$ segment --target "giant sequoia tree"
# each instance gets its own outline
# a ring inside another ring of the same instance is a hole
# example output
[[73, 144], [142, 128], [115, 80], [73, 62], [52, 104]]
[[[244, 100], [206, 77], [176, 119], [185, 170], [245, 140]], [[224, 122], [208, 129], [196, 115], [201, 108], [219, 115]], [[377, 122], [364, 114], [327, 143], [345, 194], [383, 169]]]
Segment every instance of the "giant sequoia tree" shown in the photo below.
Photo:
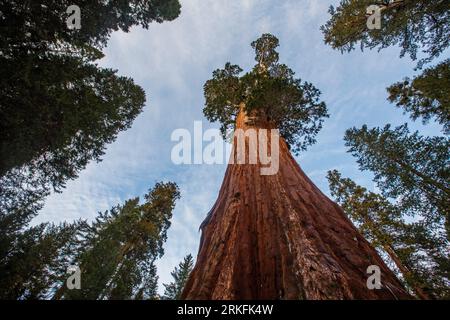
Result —
[[[409, 297], [396, 277], [387, 267], [374, 249], [357, 230], [339, 206], [326, 197], [303, 172], [288, 150], [301, 151], [315, 141], [314, 137], [320, 129], [323, 119], [327, 114], [325, 104], [319, 100], [320, 92], [312, 85], [294, 77], [294, 72], [285, 65], [278, 62], [278, 39], [269, 34], [265, 34], [251, 45], [255, 49], [257, 65], [250, 71], [240, 77], [241, 68], [227, 63], [224, 69], [214, 71], [212, 79], [207, 81], [204, 87], [206, 102], [204, 113], [209, 120], [221, 122], [224, 135], [229, 128], [241, 129], [245, 132], [257, 131], [258, 135], [268, 129], [278, 128], [282, 136], [272, 136], [264, 141], [266, 150], [279, 143], [279, 154], [271, 153], [272, 157], [278, 157], [280, 170], [270, 175], [262, 175], [260, 169], [267, 163], [260, 156], [255, 164], [238, 162], [236, 152], [238, 145], [237, 134], [233, 139], [233, 151], [217, 201], [201, 225], [202, 235], [197, 261], [183, 292], [182, 298], [193, 299], [400, 299]], [[382, 276], [382, 288], [378, 290], [368, 290], [366, 269], [371, 265], [379, 265]], [[245, 139], [245, 156], [250, 156], [253, 146], [248, 135]]]
[[397, 107], [403, 108], [405, 113], [409, 113], [411, 118], [414, 120], [421, 118], [423, 123], [427, 123], [430, 119], [433, 119], [443, 126], [443, 132], [450, 135], [450, 58], [431, 68], [427, 68], [421, 75], [417, 76], [412, 79], [406, 78], [402, 81], [392, 85], [387, 89], [389, 93], [389, 100], [396, 103]]

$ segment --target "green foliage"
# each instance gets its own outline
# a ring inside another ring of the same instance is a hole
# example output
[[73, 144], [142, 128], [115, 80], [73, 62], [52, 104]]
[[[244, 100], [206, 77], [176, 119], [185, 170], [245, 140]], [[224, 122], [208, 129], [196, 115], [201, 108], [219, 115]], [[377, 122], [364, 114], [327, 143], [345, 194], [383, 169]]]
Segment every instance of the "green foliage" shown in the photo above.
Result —
[[414, 290], [418, 288], [432, 298], [446, 298], [450, 297], [449, 285], [450, 281], [450, 256], [447, 249], [450, 244], [443, 235], [436, 232], [436, 225], [430, 226], [418, 220], [414, 222], [406, 223], [404, 219], [405, 215], [412, 214], [403, 211], [401, 205], [391, 203], [387, 198], [366, 189], [358, 185], [350, 179], [341, 177], [340, 173], [335, 170], [328, 172], [328, 179], [332, 195], [364, 236], [373, 246], [389, 255], [392, 260], [399, 260], [403, 280], [407, 286]]
[[390, 198], [399, 199], [398, 204], [405, 210], [419, 212], [431, 223], [437, 223], [445, 219], [447, 228], [449, 227], [450, 190], [449, 186], [450, 176], [450, 160], [449, 156], [450, 140], [444, 137], [423, 137], [417, 132], [410, 134], [406, 124], [393, 129], [388, 124], [382, 129], [378, 128], [368, 129], [366, 125], [359, 129], [353, 128], [346, 131], [345, 140], [350, 152], [356, 157], [361, 170], [371, 170], [374, 174], [374, 181], [376, 181], [384, 196]]
[[167, 238], [167, 231], [176, 201], [179, 197], [178, 185], [170, 183], [157, 183], [145, 197], [145, 203], [139, 205], [139, 198], [129, 200], [122, 206], [117, 206], [110, 210], [100, 214], [86, 234], [83, 247], [75, 259], [74, 264], [79, 266], [81, 271], [81, 290], [67, 290], [63, 283], [54, 298], [73, 299], [155, 299], [157, 279], [155, 265], [155, 260], [164, 254], [163, 245]]
[[30, 70], [28, 74], [20, 73], [16, 76], [12, 76], [24, 66], [7, 63], [0, 64], [0, 70], [11, 77], [2, 78], [0, 94], [4, 99], [0, 102], [1, 128], [0, 148], [2, 155], [0, 170], [0, 200], [4, 205], [1, 210], [8, 212], [31, 207], [32, 213], [40, 208], [39, 202], [52, 190], [59, 192], [64, 187], [67, 180], [76, 178], [79, 172], [92, 160], [99, 161], [107, 144], [115, 140], [117, 133], [130, 127], [133, 120], [141, 112], [145, 99], [144, 91], [129, 78], [115, 76], [115, 71], [108, 69], [100, 69], [92, 63], [85, 63], [81, 59], [67, 56], [53, 56], [42, 59], [30, 56]]
[[64, 274], [74, 251], [78, 249], [80, 244], [77, 237], [86, 225], [82, 220], [71, 224], [65, 223], [58, 225], [45, 223], [23, 230], [17, 230], [21, 217], [15, 217], [11, 215], [1, 215], [0, 220], [1, 228], [0, 244], [1, 248], [0, 265], [0, 299], [44, 299], [49, 297], [52, 286], [60, 279], [60, 275]]
[[367, 191], [367, 189], [358, 185], [348, 178], [342, 178], [340, 173], [336, 170], [329, 171], [327, 177], [332, 195], [341, 206], [352, 221], [356, 224], [363, 235], [377, 248], [383, 248], [384, 245], [391, 245], [399, 236], [399, 232], [402, 232], [405, 227], [402, 217], [402, 213], [399, 207], [393, 205], [384, 197], [375, 193]]
[[[129, 1], [123, 0], [110, 0], [106, 1], [92, 0], [58, 0], [22, 1], [10, 0], [0, 2], [0, 10], [3, 14], [0, 24], [2, 31], [2, 37], [0, 41], [0, 45], [3, 49], [6, 45], [11, 48], [24, 47], [30, 48], [43, 47], [48, 47], [58, 42], [66, 42], [76, 46], [87, 46], [104, 47], [110, 35], [113, 31], [121, 30], [127, 32], [134, 26], [139, 25], [147, 29], [152, 21], [160, 23], [173, 20], [179, 16], [181, 7], [178, 0], [155, 0], [149, 1], [133, 0]], [[78, 5], [81, 10], [81, 30], [71, 30], [67, 28], [66, 21], [67, 16], [66, 9], [71, 5]]]
[[45, 223], [26, 229], [35, 215], [30, 215], [29, 210], [18, 210], [10, 213], [0, 212], [0, 298], [9, 299], [45, 298], [53, 282], [57, 281], [59, 275], [72, 256], [71, 251], [76, 249], [78, 242], [77, 238], [80, 232], [86, 225], [82, 220], [71, 224], [66, 223], [59, 225]]
[[225, 138], [227, 131], [234, 128], [235, 119], [242, 105], [247, 114], [255, 115], [263, 121], [268, 121], [279, 129], [280, 133], [293, 148], [293, 152], [299, 152], [315, 142], [315, 137], [322, 127], [323, 118], [328, 116], [325, 103], [319, 101], [320, 91], [311, 84], [294, 78], [294, 72], [285, 65], [278, 63], [278, 54], [275, 50], [278, 45], [278, 39], [271, 34], [263, 34], [262, 37], [252, 43], [257, 63], [251, 71], [241, 76], [242, 69], [238, 66], [227, 63], [223, 69], [213, 71], [213, 78], [207, 81], [204, 86], [205, 104], [203, 111], [207, 119], [211, 121], [219, 121], [221, 125], [221, 131]]
[[[110, 210], [100, 214], [92, 224], [82, 221], [57, 225], [45, 223], [32, 227], [27, 227], [32, 217], [26, 212], [17, 211], [9, 214], [0, 214], [0, 299], [7, 299], [94, 299], [157, 299], [157, 279], [155, 261], [164, 254], [163, 245], [167, 238], [167, 231], [175, 204], [180, 195], [176, 184], [169, 182], [156, 184], [145, 197], [145, 202], [139, 205], [139, 198], [128, 200], [124, 205], [115, 207]], [[79, 266], [81, 271], [81, 290], [70, 290], [66, 289], [67, 271], [69, 266]]]
[[[396, 0], [392, 1], [354, 0], [341, 0], [338, 8], [330, 7], [329, 11], [331, 18], [321, 29], [325, 38], [325, 42], [341, 52], [352, 51], [359, 42], [361, 49], [367, 48], [371, 49], [375, 48], [382, 49], [394, 45], [398, 45], [402, 47], [401, 56], [408, 54], [412, 59], [416, 60], [418, 51], [421, 50], [428, 56], [419, 62], [419, 66], [437, 57], [449, 46], [450, 32], [450, 2], [443, 0], [432, 1], [426, 0]], [[369, 30], [366, 25], [367, 19], [367, 8], [371, 5], [378, 5], [381, 9], [382, 18], [381, 29]]]
[[168, 284], [164, 284], [165, 288], [163, 299], [176, 300], [180, 299], [183, 290], [190, 274], [193, 268], [194, 263], [192, 255], [188, 254], [180, 264], [174, 270], [171, 274], [174, 280], [174, 281]]
[[404, 81], [394, 84], [388, 88], [389, 96], [389, 100], [394, 103], [399, 107], [403, 108], [405, 113], [408, 112], [413, 120], [422, 118], [425, 125], [431, 118], [435, 118], [444, 128], [445, 134], [450, 134], [450, 60], [448, 59], [432, 68], [427, 69], [420, 75], [413, 79], [405, 78]]
[[[65, 282], [67, 266], [82, 258], [93, 264], [105, 263], [105, 270], [98, 269], [99, 279], [91, 278], [92, 283], [108, 279], [108, 290], [101, 294], [112, 298], [130, 296], [139, 280], [147, 286], [139, 291], [140, 297], [145, 298], [156, 291], [156, 271], [151, 261], [144, 259], [145, 253], [153, 258], [162, 254], [162, 244], [165, 240], [174, 198], [178, 197], [176, 186], [169, 184], [157, 185], [148, 196], [147, 203], [141, 206], [131, 200], [122, 209], [137, 220], [140, 212], [143, 220], [134, 224], [135, 237], [153, 246], [146, 251], [141, 247], [123, 253], [118, 251], [119, 240], [99, 240], [99, 234], [107, 238], [108, 231], [101, 231], [101, 222], [90, 227], [82, 222], [57, 226], [45, 224], [26, 229], [28, 224], [42, 206], [46, 196], [52, 191], [61, 192], [67, 180], [74, 179], [90, 160], [100, 161], [107, 144], [113, 142], [120, 131], [126, 130], [141, 111], [145, 102], [145, 92], [132, 79], [116, 75], [118, 71], [98, 67], [96, 61], [103, 57], [102, 51], [111, 33], [117, 30], [128, 32], [132, 26], [139, 25], [147, 29], [151, 22], [161, 22], [175, 19], [180, 13], [179, 0], [133, 1], [116, 0], [100, 1], [87, 1], [45, 0], [41, 1], [0, 1], [0, 28], [2, 32], [0, 39], [0, 128], [0, 149], [2, 156], [0, 162], [0, 280], [1, 296], [13, 299], [38, 298], [47, 297], [57, 284]], [[66, 24], [66, 10], [71, 4], [81, 7], [81, 30], [69, 30]], [[108, 229], [123, 240], [132, 233], [123, 222]], [[75, 257], [82, 239], [83, 248], [114, 259], [102, 262], [86, 253]], [[117, 270], [117, 257], [121, 255], [134, 255]], [[87, 297], [95, 297], [95, 290], [88, 287]], [[103, 224], [113, 223], [105, 215]], [[145, 217], [151, 220], [145, 224]], [[165, 206], [161, 201], [168, 201]]]
[[[0, 1], [0, 28], [2, 32], [0, 39], [0, 109], [0, 151], [2, 155], [0, 162], [0, 213], [27, 212], [33, 216], [42, 206], [44, 198], [52, 191], [60, 192], [67, 180], [74, 179], [90, 160], [100, 161], [107, 144], [113, 142], [119, 132], [130, 127], [132, 122], [141, 111], [145, 102], [145, 92], [129, 78], [118, 76], [115, 70], [99, 68], [95, 62], [104, 56], [101, 51], [113, 31], [120, 30], [127, 32], [134, 24], [147, 28], [150, 22], [161, 22], [174, 19], [180, 14], [179, 0], [137, 1], [112, 0], [108, 1], [84, 1], [47, 0], [43, 1]], [[81, 30], [69, 30], [66, 24], [66, 9], [71, 5], [78, 5], [81, 9]]]

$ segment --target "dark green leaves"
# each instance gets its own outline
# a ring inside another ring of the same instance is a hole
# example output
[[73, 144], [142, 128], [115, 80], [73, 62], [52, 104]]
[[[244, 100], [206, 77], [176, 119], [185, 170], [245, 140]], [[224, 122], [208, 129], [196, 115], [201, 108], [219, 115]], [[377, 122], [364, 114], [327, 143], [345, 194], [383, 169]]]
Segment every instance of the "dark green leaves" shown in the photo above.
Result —
[[278, 62], [279, 56], [278, 52], [275, 50], [279, 45], [279, 40], [274, 36], [270, 34], [263, 34], [260, 38], [256, 40], [251, 43], [252, 48], [255, 50], [255, 59], [258, 64], [259, 71], [263, 72], [271, 68]]
[[395, 102], [397, 106], [403, 108], [405, 113], [409, 113], [411, 118], [415, 120], [422, 117], [423, 123], [427, 123], [430, 119], [434, 119], [443, 126], [443, 132], [450, 135], [450, 61], [448, 59], [432, 68], [426, 69], [421, 75], [412, 79], [406, 78], [404, 81], [396, 83], [388, 88], [390, 102]]
[[244, 96], [244, 88], [241, 84], [239, 75], [242, 70], [239, 66], [227, 63], [223, 69], [218, 69], [213, 72], [213, 78], [207, 81], [204, 86], [205, 106], [203, 111], [207, 119], [211, 121], [219, 121], [221, 124], [221, 131], [224, 136], [226, 135], [226, 131], [234, 124], [234, 119], [239, 111], [239, 104], [242, 100]]
[[[139, 198], [132, 199], [105, 212], [99, 214], [95, 221], [91, 224], [81, 221], [59, 225], [45, 224], [29, 227], [30, 216], [17, 211], [7, 214], [0, 213], [0, 299], [42, 299], [46, 298], [61, 299], [153, 299], [157, 297], [157, 279], [155, 261], [164, 254], [163, 245], [167, 238], [167, 233], [175, 204], [180, 196], [177, 184], [169, 182], [156, 184], [145, 196], [145, 203], [139, 204]], [[78, 266], [81, 271], [81, 290], [66, 289], [67, 271], [70, 266]]]
[[350, 152], [356, 157], [361, 169], [372, 171], [375, 175], [374, 179], [385, 196], [391, 198], [399, 198], [399, 204], [403, 208], [418, 211], [431, 222], [441, 221], [448, 219], [450, 204], [450, 159], [449, 155], [450, 145], [450, 139], [443, 137], [424, 137], [415, 132], [410, 134], [406, 124], [393, 129], [388, 125], [382, 129], [378, 128], [369, 129], [365, 125], [360, 129], [353, 128], [346, 131], [345, 140]]
[[66, 290], [63, 285], [58, 298], [71, 299], [151, 299], [156, 297], [148, 294], [156, 294], [156, 287], [150, 288], [156, 285], [157, 278], [154, 262], [164, 254], [163, 245], [167, 238], [167, 234], [176, 200], [180, 197], [179, 191], [176, 184], [170, 182], [166, 183], [158, 183], [145, 196], [144, 204], [139, 204], [139, 198], [128, 200], [124, 205], [115, 207], [110, 211], [100, 214], [85, 237], [85, 242], [74, 262], [81, 269], [82, 283], [82, 290]]
[[282, 135], [291, 146], [294, 152], [298, 153], [314, 143], [316, 134], [320, 131], [324, 117], [328, 117], [325, 103], [319, 100], [320, 91], [311, 84], [295, 78], [292, 70], [285, 65], [278, 63], [278, 53], [274, 50], [278, 45], [278, 39], [271, 34], [265, 34], [260, 38], [253, 42], [252, 46], [255, 50], [258, 63], [251, 71], [242, 76], [238, 76], [243, 70], [237, 66], [226, 63], [225, 68], [214, 71], [213, 78], [207, 81], [204, 87], [205, 101], [204, 113], [208, 120], [221, 122], [221, 133], [225, 136], [227, 130], [233, 129], [236, 116], [242, 106], [247, 114], [255, 114], [276, 126]]
[[[420, 49], [428, 56], [420, 61], [419, 66], [439, 56], [450, 45], [450, 5], [449, 1], [409, 0], [382, 1], [362, 0], [341, 0], [339, 7], [330, 9], [331, 19], [321, 28], [325, 37], [325, 42], [334, 48], [343, 51], [352, 51], [359, 42], [362, 49], [367, 48], [371, 49], [376, 48], [382, 49], [394, 45], [398, 45], [402, 47], [401, 56], [408, 54], [415, 60]], [[382, 17], [381, 29], [369, 30], [366, 25], [367, 19], [366, 8], [373, 4], [380, 5]]]
[[[89, 161], [100, 161], [107, 144], [113, 142], [120, 131], [126, 130], [141, 111], [145, 102], [145, 92], [129, 78], [118, 76], [115, 70], [100, 68], [95, 61], [103, 57], [101, 50], [112, 32], [119, 29], [127, 32], [132, 26], [139, 25], [147, 28], [150, 22], [161, 22], [176, 18], [180, 12], [179, 0], [135, 1], [112, 0], [108, 1], [86, 1], [46, 0], [42, 1], [1, 1], [0, 6], [0, 27], [2, 34], [0, 42], [0, 130], [2, 134], [0, 138], [0, 212], [27, 211], [32, 217], [42, 206], [42, 201], [52, 191], [60, 192], [67, 181], [76, 177]], [[82, 28], [78, 30], [69, 30], [66, 24], [66, 9], [71, 5], [78, 5], [81, 9]]]
[[[154, 0], [150, 1], [134, 0], [129, 1], [121, 0], [100, 1], [96, 0], [42, 0], [40, 1], [29, 1], [25, 3], [21, 1], [1, 1], [0, 7], [3, 17], [0, 21], [2, 32], [0, 43], [2, 50], [6, 47], [12, 48], [43, 49], [47, 50], [58, 42], [69, 43], [74, 47], [91, 46], [98, 48], [104, 47], [113, 31], [121, 30], [127, 33], [132, 26], [139, 25], [148, 29], [150, 22], [159, 22], [170, 21], [178, 17], [180, 13], [181, 6], [178, 0]], [[81, 30], [68, 30], [66, 23], [66, 9], [71, 5], [78, 5], [81, 10]]]

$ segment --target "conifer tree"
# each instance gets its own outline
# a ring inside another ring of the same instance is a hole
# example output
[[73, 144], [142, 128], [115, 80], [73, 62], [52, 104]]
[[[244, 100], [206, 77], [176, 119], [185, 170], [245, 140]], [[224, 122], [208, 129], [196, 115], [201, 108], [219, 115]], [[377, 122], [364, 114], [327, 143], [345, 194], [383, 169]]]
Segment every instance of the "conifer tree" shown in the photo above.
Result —
[[171, 217], [175, 202], [179, 197], [179, 192], [176, 184], [170, 182], [166, 183], [158, 183], [145, 196], [145, 202], [141, 205], [138, 198], [130, 199], [123, 205], [117, 206], [108, 211], [101, 213], [86, 233], [82, 250], [78, 253], [73, 263], [81, 269], [81, 290], [68, 290], [63, 282], [55, 293], [53, 299], [154, 299], [157, 289], [156, 285], [157, 281], [155, 260], [161, 257], [164, 252], [163, 245], [166, 240]]
[[0, 298], [9, 300], [22, 299], [44, 299], [50, 297], [52, 287], [60, 280], [61, 275], [65, 273], [74, 252], [79, 249], [79, 238], [81, 230], [86, 226], [84, 221], [78, 221], [74, 223], [65, 223], [58, 225], [45, 223], [19, 231], [15, 230], [15, 225], [11, 216], [0, 216], [1, 232], [0, 241], [1, 250], [0, 265]]
[[409, 113], [410, 117], [415, 120], [421, 117], [425, 125], [430, 119], [434, 119], [444, 127], [443, 130], [445, 134], [450, 135], [450, 59], [448, 59], [431, 68], [426, 69], [421, 75], [417, 76], [412, 79], [406, 78], [401, 82], [395, 83], [388, 88], [389, 95], [388, 99], [398, 107], [403, 108], [405, 113]]
[[[361, 169], [372, 171], [375, 175], [375, 180], [383, 195], [369, 195], [376, 198], [376, 207], [388, 200], [395, 201], [396, 207], [394, 211], [400, 215], [399, 219], [404, 219], [403, 215], [410, 215], [420, 220], [421, 224], [404, 225], [401, 229], [409, 229], [408, 233], [415, 236], [402, 240], [415, 250], [403, 254], [403, 261], [409, 261], [410, 270], [415, 267], [415, 275], [420, 274], [421, 259], [414, 253], [427, 251], [432, 260], [433, 272], [426, 268], [421, 279], [428, 279], [426, 287], [434, 292], [429, 294], [438, 297], [448, 296], [448, 292], [439, 292], [439, 288], [448, 286], [449, 257], [439, 253], [439, 248], [443, 249], [450, 238], [449, 188], [449, 164], [448, 160], [449, 140], [443, 137], [423, 137], [417, 132], [410, 134], [406, 124], [393, 129], [388, 125], [383, 128], [368, 129], [366, 125], [360, 129], [352, 128], [346, 132], [345, 140], [350, 152], [356, 156]], [[380, 1], [358, 0], [354, 1], [342, 0], [337, 8], [330, 7], [331, 18], [322, 28], [326, 43], [343, 52], [352, 51], [358, 43], [362, 48], [381, 49], [396, 45], [402, 46], [401, 57], [407, 54], [415, 61], [420, 51], [425, 55], [418, 63], [419, 68], [436, 58], [450, 46], [450, 4], [446, 1], [410, 1], [404, 0]], [[433, 118], [444, 127], [444, 133], [448, 134], [449, 120], [448, 94], [449, 84], [449, 62], [446, 60], [433, 67], [427, 69], [413, 79], [406, 78], [388, 88], [389, 100], [408, 113], [413, 120], [420, 118], [426, 123]], [[378, 5], [381, 13], [381, 29], [368, 29], [367, 22], [370, 14], [367, 10], [370, 5]], [[374, 228], [383, 229], [383, 225], [372, 224]], [[346, 198], [346, 205], [350, 203], [350, 198]], [[442, 286], [442, 278], [448, 281]], [[443, 235], [446, 228], [447, 240]], [[335, 182], [340, 179], [334, 175]]]
[[[414, 61], [417, 57], [419, 49], [427, 56], [419, 61], [419, 66], [439, 56], [450, 44], [450, 4], [443, 0], [432, 1], [426, 0], [382, 0], [378, 1], [368, 0], [342, 0], [335, 9], [332, 5], [329, 10], [331, 17], [329, 21], [321, 27], [325, 39], [325, 43], [342, 52], [353, 51], [358, 44], [362, 49], [366, 48], [371, 49], [375, 48], [382, 49], [398, 44], [402, 49], [401, 56], [408, 54]], [[370, 5], [377, 5], [381, 11], [381, 28], [370, 30], [367, 26], [368, 15], [367, 10]]]
[[164, 284], [165, 290], [163, 298], [165, 299], [176, 300], [180, 299], [183, 290], [190, 273], [192, 270], [194, 262], [191, 254], [188, 254], [178, 266], [174, 270], [171, 274], [174, 280], [174, 281], [168, 284]]
[[328, 179], [332, 195], [341, 206], [360, 231], [371, 244], [387, 255], [401, 273], [403, 279], [408, 287], [421, 299], [444, 298], [449, 294], [448, 264], [441, 263], [445, 260], [450, 258], [445, 249], [450, 245], [448, 241], [443, 237], [436, 236], [436, 232], [430, 232], [421, 221], [406, 223], [404, 217], [409, 214], [402, 211], [401, 207], [389, 201], [384, 197], [358, 185], [350, 179], [341, 177], [340, 173], [335, 170], [328, 172]]
[[[118, 75], [116, 70], [98, 67], [97, 60], [103, 57], [101, 49], [105, 47], [110, 34], [118, 29], [127, 32], [132, 26], [140, 25], [148, 29], [149, 23], [173, 20], [180, 14], [179, 0], [151, 1], [84, 1], [47, 0], [43, 1], [0, 1], [0, 28], [2, 32], [0, 39], [0, 128], [2, 134], [0, 138], [0, 196], [1, 210], [7, 212], [27, 210], [33, 216], [42, 206], [43, 200], [52, 191], [60, 192], [67, 180], [74, 179], [90, 160], [100, 161], [107, 144], [114, 141], [118, 133], [130, 127], [132, 122], [141, 111], [145, 102], [145, 93], [132, 79]], [[81, 10], [81, 28], [72, 30], [66, 26], [67, 8], [72, 5], [78, 5]]]
[[[279, 162], [279, 168], [270, 174], [260, 174], [265, 165], [260, 156], [255, 163], [236, 160], [239, 136], [234, 134], [232, 155], [216, 202], [201, 225], [202, 235], [196, 263], [181, 295], [181, 299], [404, 299], [410, 297], [396, 277], [379, 256], [376, 251], [362, 236], [348, 219], [342, 209], [323, 194], [304, 173], [291, 155], [288, 145], [293, 152], [304, 150], [313, 143], [327, 113], [325, 104], [320, 101], [320, 91], [311, 84], [295, 77], [293, 71], [287, 66], [278, 62], [278, 38], [269, 34], [264, 34], [251, 44], [256, 54], [256, 64], [253, 69], [243, 75], [239, 66], [226, 63], [225, 68], [214, 71], [213, 76], [204, 86], [205, 102], [204, 114], [210, 121], [219, 121], [224, 134], [230, 129], [238, 129], [237, 133], [261, 135], [268, 131], [279, 129], [280, 136], [275, 135], [259, 142], [268, 150], [275, 145], [279, 146], [279, 152], [270, 153]], [[378, 265], [383, 275], [383, 287], [379, 290], [369, 290], [367, 286], [367, 268], [372, 265]], [[245, 160], [249, 158], [255, 147], [248, 136], [245, 140]]]
[[388, 124], [383, 128], [368, 129], [366, 125], [359, 129], [353, 128], [346, 131], [345, 138], [346, 144], [349, 148], [349, 152], [356, 157], [361, 170], [369, 170], [374, 173], [374, 180], [385, 197], [399, 199], [398, 205], [403, 209], [418, 212], [430, 223], [444, 224], [450, 239], [449, 227], [450, 219], [450, 161], [448, 155], [450, 147], [450, 140], [445, 137], [423, 137], [418, 132], [410, 133], [406, 124], [393, 129]]

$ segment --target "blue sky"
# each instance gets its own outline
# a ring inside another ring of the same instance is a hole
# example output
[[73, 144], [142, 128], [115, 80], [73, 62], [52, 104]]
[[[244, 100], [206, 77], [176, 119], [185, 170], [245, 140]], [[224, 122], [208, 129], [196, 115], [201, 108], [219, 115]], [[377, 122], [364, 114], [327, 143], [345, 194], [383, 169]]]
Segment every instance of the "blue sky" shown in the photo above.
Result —
[[[142, 196], [157, 181], [174, 181], [180, 186], [182, 199], [177, 203], [165, 248], [165, 256], [158, 263], [160, 286], [171, 281], [170, 273], [187, 253], [196, 255], [200, 236], [198, 227], [216, 199], [225, 171], [225, 165], [176, 165], [171, 162], [171, 149], [177, 143], [170, 140], [171, 133], [179, 127], [193, 131], [194, 121], [203, 121], [203, 128], [218, 128], [219, 124], [211, 124], [203, 116], [203, 83], [211, 77], [212, 71], [229, 61], [247, 70], [255, 64], [250, 43], [264, 33], [272, 33], [280, 39], [280, 61], [290, 66], [300, 78], [311, 82], [322, 91], [322, 99], [327, 103], [330, 115], [326, 120], [314, 146], [296, 158], [302, 168], [321, 190], [329, 194], [326, 176], [327, 170], [336, 169], [370, 189], [374, 189], [370, 174], [360, 172], [354, 158], [346, 152], [342, 136], [347, 128], [366, 124], [370, 127], [390, 124], [399, 125], [410, 120], [401, 111], [387, 102], [386, 87], [406, 76], [413, 76], [415, 63], [406, 57], [399, 59], [399, 48], [391, 48], [380, 51], [357, 51], [343, 55], [325, 45], [319, 28], [328, 18], [327, 7], [339, 1], [319, 0], [182, 0], [182, 12], [179, 18], [172, 22], [150, 25], [150, 29], [134, 28], [128, 33], [118, 32], [113, 34], [105, 51], [106, 56], [99, 64], [119, 70], [119, 74], [131, 77], [147, 92], [147, 102], [144, 111], [134, 122], [132, 128], [119, 134], [118, 139], [108, 147], [102, 162], [89, 164], [76, 180], [69, 182], [63, 193], [51, 195], [35, 222], [72, 220], [80, 218], [93, 219], [98, 213], [135, 196]], [[439, 134], [439, 127], [433, 124], [424, 126], [418, 122], [410, 124], [412, 129], [420, 129], [423, 134]]]

